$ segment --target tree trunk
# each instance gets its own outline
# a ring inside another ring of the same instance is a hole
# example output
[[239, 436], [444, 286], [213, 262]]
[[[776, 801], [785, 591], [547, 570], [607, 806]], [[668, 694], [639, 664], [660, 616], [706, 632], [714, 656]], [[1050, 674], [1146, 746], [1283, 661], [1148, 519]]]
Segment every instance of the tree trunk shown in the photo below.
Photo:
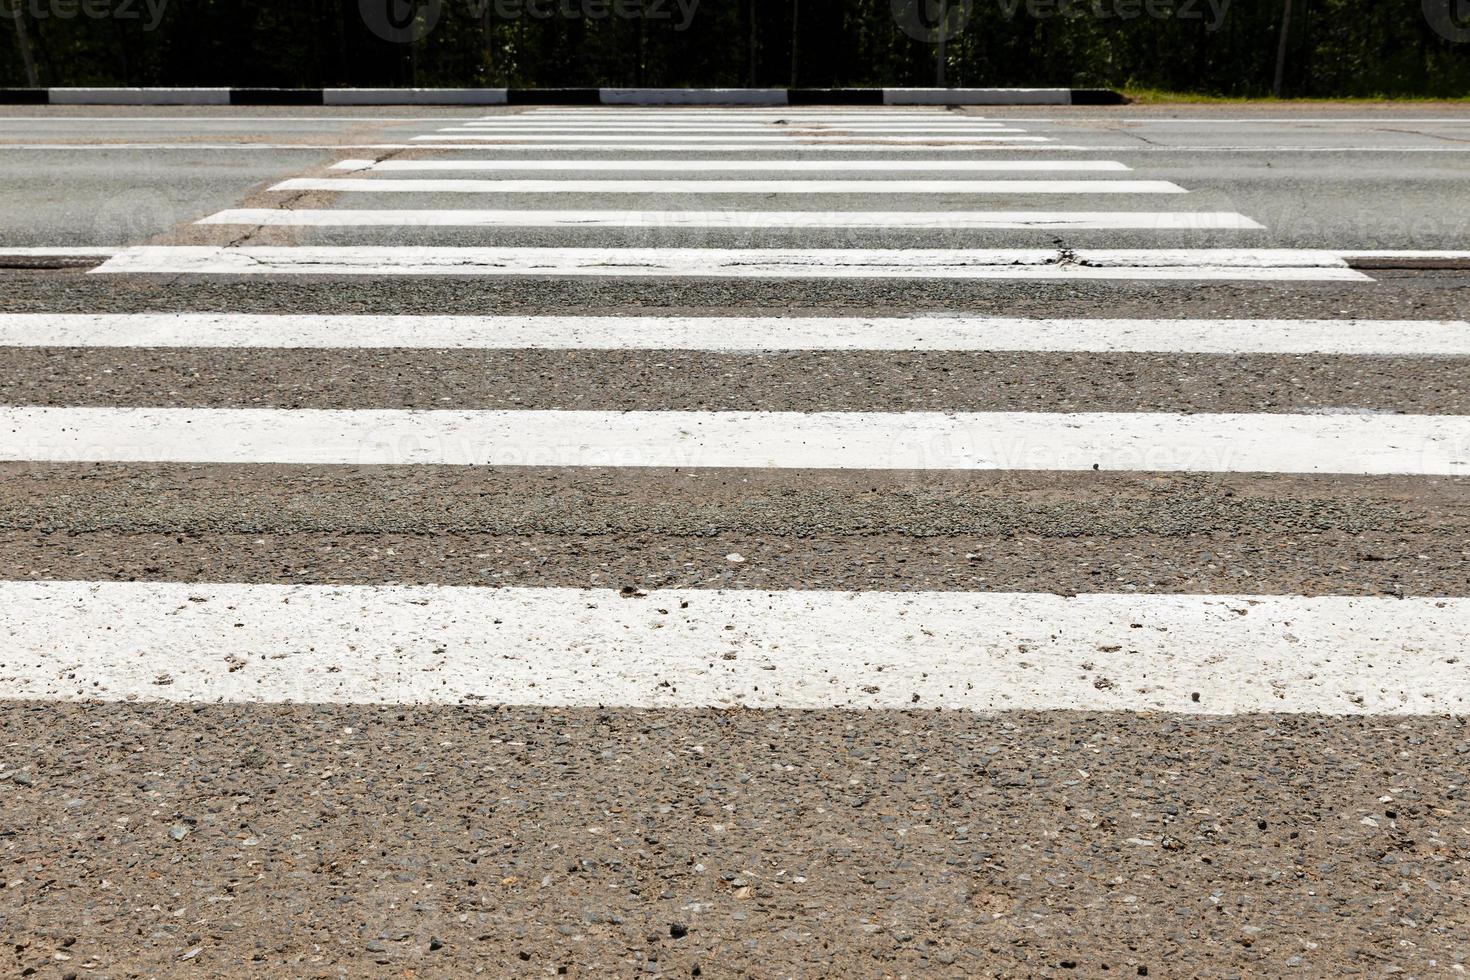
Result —
[[941, 0], [939, 9], [938, 28], [936, 40], [936, 87], [945, 88], [947, 25], [947, 0]]
[[640, 0], [639, 13], [637, 24], [637, 61], [635, 86], [641, 88], [646, 86], [646, 17], [645, 4]]
[[757, 29], [756, 0], [748, 0], [747, 5], [749, 22], [748, 23], [748, 63], [747, 86], [752, 88], [756, 87], [757, 67]]
[[481, 61], [480, 84], [487, 86], [492, 83], [492, 69], [494, 64], [493, 49], [493, 22], [491, 10], [491, 4], [487, 2], [484, 6], [481, 15]]
[[799, 47], [799, 0], [791, 0], [791, 31], [789, 87], [794, 88], [798, 87]]
[[1280, 98], [1282, 94], [1291, 22], [1293, 0], [1284, 0], [1283, 15], [1281, 25], [1273, 87], [1273, 94], [1276, 98]]
[[39, 78], [26, 23], [26, 14], [22, 0], [17, 0], [13, 8], [13, 21], [15, 25], [17, 42], [24, 67], [27, 86], [33, 88], [39, 87]]

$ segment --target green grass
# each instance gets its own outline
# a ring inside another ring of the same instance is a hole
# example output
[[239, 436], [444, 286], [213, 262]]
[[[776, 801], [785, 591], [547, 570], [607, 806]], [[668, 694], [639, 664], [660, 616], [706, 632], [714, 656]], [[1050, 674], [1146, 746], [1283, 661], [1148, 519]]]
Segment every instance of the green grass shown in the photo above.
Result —
[[1305, 98], [1291, 98], [1224, 96], [1192, 92], [1178, 92], [1142, 87], [1125, 87], [1122, 93], [1134, 103], [1143, 105], [1177, 103], [1234, 105], [1247, 104], [1271, 104], [1286, 105], [1310, 103], [1324, 103], [1347, 104], [1389, 102], [1441, 102], [1470, 104], [1470, 94], [1457, 97], [1403, 96], [1384, 95], [1367, 97]]

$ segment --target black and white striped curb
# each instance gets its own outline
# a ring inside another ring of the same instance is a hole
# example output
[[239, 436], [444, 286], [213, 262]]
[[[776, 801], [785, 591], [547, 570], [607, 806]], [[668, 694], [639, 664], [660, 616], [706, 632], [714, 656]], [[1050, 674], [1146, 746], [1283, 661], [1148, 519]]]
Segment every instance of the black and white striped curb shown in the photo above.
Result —
[[816, 88], [737, 89], [571, 88], [518, 89], [514, 88], [302, 88], [0, 88], [0, 104], [69, 105], [629, 105], [738, 105], [761, 106], [812, 105], [1115, 105], [1126, 102], [1121, 94], [1106, 89], [1041, 88]]

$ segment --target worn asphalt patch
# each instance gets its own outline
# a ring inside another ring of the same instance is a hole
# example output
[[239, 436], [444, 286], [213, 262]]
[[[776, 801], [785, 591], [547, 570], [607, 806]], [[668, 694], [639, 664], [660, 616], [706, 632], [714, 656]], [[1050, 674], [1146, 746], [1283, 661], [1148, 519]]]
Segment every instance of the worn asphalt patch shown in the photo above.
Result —
[[227, 408], [779, 411], [1300, 412], [1316, 411], [1470, 415], [1470, 360], [1344, 356], [935, 352], [793, 352], [750, 354], [673, 351], [503, 351], [0, 348], [0, 405]]
[[213, 976], [583, 975], [641, 971], [685, 975], [1066, 975], [1177, 976], [1444, 972], [1462, 961], [1469, 938], [1463, 833], [1470, 811], [1459, 774], [1470, 746], [1462, 720], [1249, 716], [1226, 719], [1099, 714], [848, 713], [9, 704], [0, 704], [7, 874], [0, 901], [4, 970], [127, 976], [201, 971]]

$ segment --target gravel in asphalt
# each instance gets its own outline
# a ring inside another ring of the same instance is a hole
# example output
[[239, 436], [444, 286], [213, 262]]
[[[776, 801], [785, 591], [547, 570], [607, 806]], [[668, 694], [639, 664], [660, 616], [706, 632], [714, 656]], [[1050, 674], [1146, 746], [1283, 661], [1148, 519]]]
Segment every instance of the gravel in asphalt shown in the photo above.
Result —
[[799, 411], [1318, 412], [1470, 415], [1470, 360], [1458, 358], [1158, 354], [858, 352], [736, 354], [672, 351], [181, 350], [0, 348], [0, 403], [14, 405], [227, 408]]
[[735, 712], [25, 704], [0, 703], [7, 868], [0, 900], [4, 971], [45, 975], [537, 976], [565, 975], [1166, 976], [1411, 974], [1436, 976], [1461, 964], [1467, 948], [1463, 760], [1470, 747], [1462, 719], [1222, 718], [1066, 713]]

